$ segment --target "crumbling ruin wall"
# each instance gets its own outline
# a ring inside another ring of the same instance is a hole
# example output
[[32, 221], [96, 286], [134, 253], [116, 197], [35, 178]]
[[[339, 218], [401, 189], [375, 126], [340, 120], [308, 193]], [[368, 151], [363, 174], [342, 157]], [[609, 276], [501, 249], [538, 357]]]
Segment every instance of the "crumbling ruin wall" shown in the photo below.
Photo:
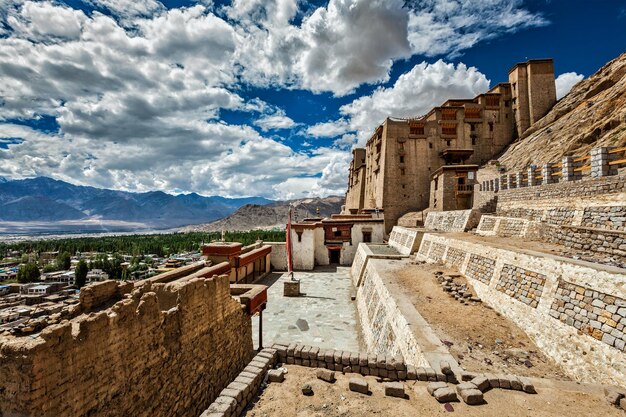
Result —
[[[223, 388], [230, 383], [247, 364], [252, 352], [251, 321], [238, 302], [230, 296], [228, 276], [158, 284], [147, 281], [109, 308], [46, 327], [38, 336], [19, 337], [7, 336], [0, 338], [0, 416], [14, 416], [60, 417], [65, 416], [196, 416], [209, 406]], [[107, 282], [103, 288], [114, 294]]]
[[548, 255], [539, 256], [535, 253], [509, 250], [493, 245], [478, 244], [463, 239], [451, 238], [443, 234], [425, 234], [416, 260], [440, 261], [456, 267], [465, 275], [479, 297], [494, 309], [519, 325], [545, 353], [558, 363], [574, 378], [583, 382], [599, 382], [626, 386], [626, 362], [624, 358], [626, 346], [626, 276], [623, 269], [609, 267]]

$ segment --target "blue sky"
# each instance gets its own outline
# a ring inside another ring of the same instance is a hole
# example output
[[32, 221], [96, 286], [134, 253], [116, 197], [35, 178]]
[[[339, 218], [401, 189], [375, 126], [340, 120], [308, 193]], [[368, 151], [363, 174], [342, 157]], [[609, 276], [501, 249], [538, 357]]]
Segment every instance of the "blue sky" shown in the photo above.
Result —
[[574, 84], [626, 50], [626, 3], [619, 0], [414, 0], [348, 0], [316, 1], [280, 0], [186, 1], [128, 0], [40, 1], [6, 0], [0, 3], [0, 177], [20, 178], [44, 175], [78, 184], [134, 191], [196, 192], [206, 195], [241, 196], [259, 195], [271, 198], [294, 198], [344, 193], [351, 148], [362, 143], [387, 115], [403, 117], [420, 115], [451, 97], [470, 98], [505, 80], [512, 64], [532, 58], [554, 57], [558, 93], [562, 97]]

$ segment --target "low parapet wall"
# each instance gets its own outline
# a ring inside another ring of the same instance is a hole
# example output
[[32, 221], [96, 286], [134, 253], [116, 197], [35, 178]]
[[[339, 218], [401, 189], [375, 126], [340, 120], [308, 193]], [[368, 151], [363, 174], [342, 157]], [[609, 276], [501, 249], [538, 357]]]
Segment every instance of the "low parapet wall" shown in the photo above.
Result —
[[266, 242], [264, 243], [272, 247], [271, 251], [272, 255], [270, 260], [272, 269], [279, 271], [287, 271], [288, 268], [287, 263], [287, 257], [286, 242]]
[[434, 212], [432, 211], [428, 213], [425, 222], [425, 228], [432, 231], [459, 232], [467, 231], [477, 226], [479, 222], [481, 214], [476, 210], [456, 210], [454, 211]]
[[406, 318], [402, 313], [394, 298], [381, 278], [379, 271], [385, 268], [386, 260], [370, 259], [367, 264], [363, 274], [362, 283], [357, 292], [357, 308], [361, 325], [363, 339], [369, 354], [401, 355], [407, 363], [417, 366], [429, 366], [416, 338], [412, 331]]
[[550, 255], [481, 244], [437, 234], [425, 234], [416, 260], [439, 261], [458, 268], [472, 284], [479, 297], [497, 311], [514, 321], [527, 333], [544, 352], [558, 362], [573, 378], [585, 382], [599, 382], [626, 386], [626, 362], [623, 357], [626, 350], [626, 274], [624, 269], [600, 266]]
[[386, 245], [378, 244], [370, 244], [360, 243], [357, 248], [357, 250], [350, 270], [350, 274], [352, 278], [353, 285], [358, 288], [362, 284], [363, 278], [368, 262], [372, 259], [399, 259], [408, 258], [410, 255], [404, 255], [398, 252], [396, 249]]
[[[22, 337], [0, 336], [0, 416], [67, 416], [78, 417], [91, 415], [148, 416], [198, 416], [236, 376], [248, 362], [252, 352], [251, 319], [230, 295], [228, 275], [208, 279], [200, 278], [182, 282], [158, 283], [143, 281], [132, 291], [108, 308], [48, 326], [39, 335]], [[117, 296], [121, 287], [104, 283], [100, 287], [111, 302]]]
[[399, 226], [394, 226], [390, 234], [390, 237], [388, 242], [389, 246], [395, 248], [400, 253], [404, 255], [409, 255], [415, 252], [419, 247], [423, 233], [423, 229], [408, 228]]
[[518, 237], [525, 237], [530, 234], [536, 223], [525, 219], [483, 215], [477, 228], [476, 233], [483, 236]]

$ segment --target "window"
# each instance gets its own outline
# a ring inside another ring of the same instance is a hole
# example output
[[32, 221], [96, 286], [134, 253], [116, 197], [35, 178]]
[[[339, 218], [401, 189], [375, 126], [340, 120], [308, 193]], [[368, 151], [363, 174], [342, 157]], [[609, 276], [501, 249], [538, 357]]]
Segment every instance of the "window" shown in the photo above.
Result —
[[336, 230], [333, 232], [335, 237], [341, 237], [342, 233], [341, 230]]
[[376, 146], [376, 150], [378, 154], [379, 153], [381, 152], [381, 148], [382, 144], [380, 143], [379, 142]]
[[472, 137], [472, 145], [476, 145], [476, 137]]
[[404, 150], [404, 144], [403, 142], [399, 142], [398, 145], [398, 149], [403, 150]]
[[406, 169], [402, 168], [401, 167], [400, 172], [401, 175], [405, 175], [405, 170]]
[[362, 232], [363, 236], [363, 241], [364, 243], [368, 243], [371, 242], [371, 232], [369, 231], [364, 231]]
[[401, 156], [399, 157], [400, 163], [404, 163], [404, 156]]
[[402, 184], [402, 188], [405, 189], [406, 185], [404, 184]]
[[486, 106], [494, 107], [498, 107], [500, 103], [500, 97], [498, 96], [487, 96], [486, 99]]
[[505, 100], [504, 103], [505, 107], [509, 107], [510, 106], [510, 102], [509, 100]]
[[476, 124], [470, 124], [470, 131], [474, 132], [476, 130], [475, 125]]
[[493, 128], [494, 128], [493, 122], [489, 122], [489, 131], [492, 132], [493, 132]]
[[451, 142], [452, 141], [448, 140], [447, 139], [446, 144], [448, 147], [451, 146]]
[[456, 120], [457, 109], [442, 109], [441, 112], [441, 120]]
[[296, 232], [297, 234], [298, 242], [301, 242], [302, 236], [303, 231], [302, 233], [302, 231], [298, 231]]
[[433, 148], [433, 144], [431, 143], [429, 143], [429, 148], [432, 149]]
[[457, 131], [457, 127], [456, 124], [443, 124], [441, 130], [442, 134], [445, 135], [456, 135]]
[[435, 191], [438, 190], [438, 178], [435, 178], [434, 181], [434, 189]]
[[424, 135], [424, 125], [411, 125], [410, 128], [410, 134], [413, 135]]

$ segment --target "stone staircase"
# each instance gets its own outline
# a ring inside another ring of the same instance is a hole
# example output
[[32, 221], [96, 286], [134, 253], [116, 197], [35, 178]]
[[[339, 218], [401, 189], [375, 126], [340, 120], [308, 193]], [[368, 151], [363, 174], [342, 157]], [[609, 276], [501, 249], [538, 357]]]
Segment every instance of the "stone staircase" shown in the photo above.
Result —
[[488, 200], [481, 205], [479, 206], [478, 210], [482, 213], [495, 213], [496, 211], [498, 196], [499, 195], [495, 194]]

